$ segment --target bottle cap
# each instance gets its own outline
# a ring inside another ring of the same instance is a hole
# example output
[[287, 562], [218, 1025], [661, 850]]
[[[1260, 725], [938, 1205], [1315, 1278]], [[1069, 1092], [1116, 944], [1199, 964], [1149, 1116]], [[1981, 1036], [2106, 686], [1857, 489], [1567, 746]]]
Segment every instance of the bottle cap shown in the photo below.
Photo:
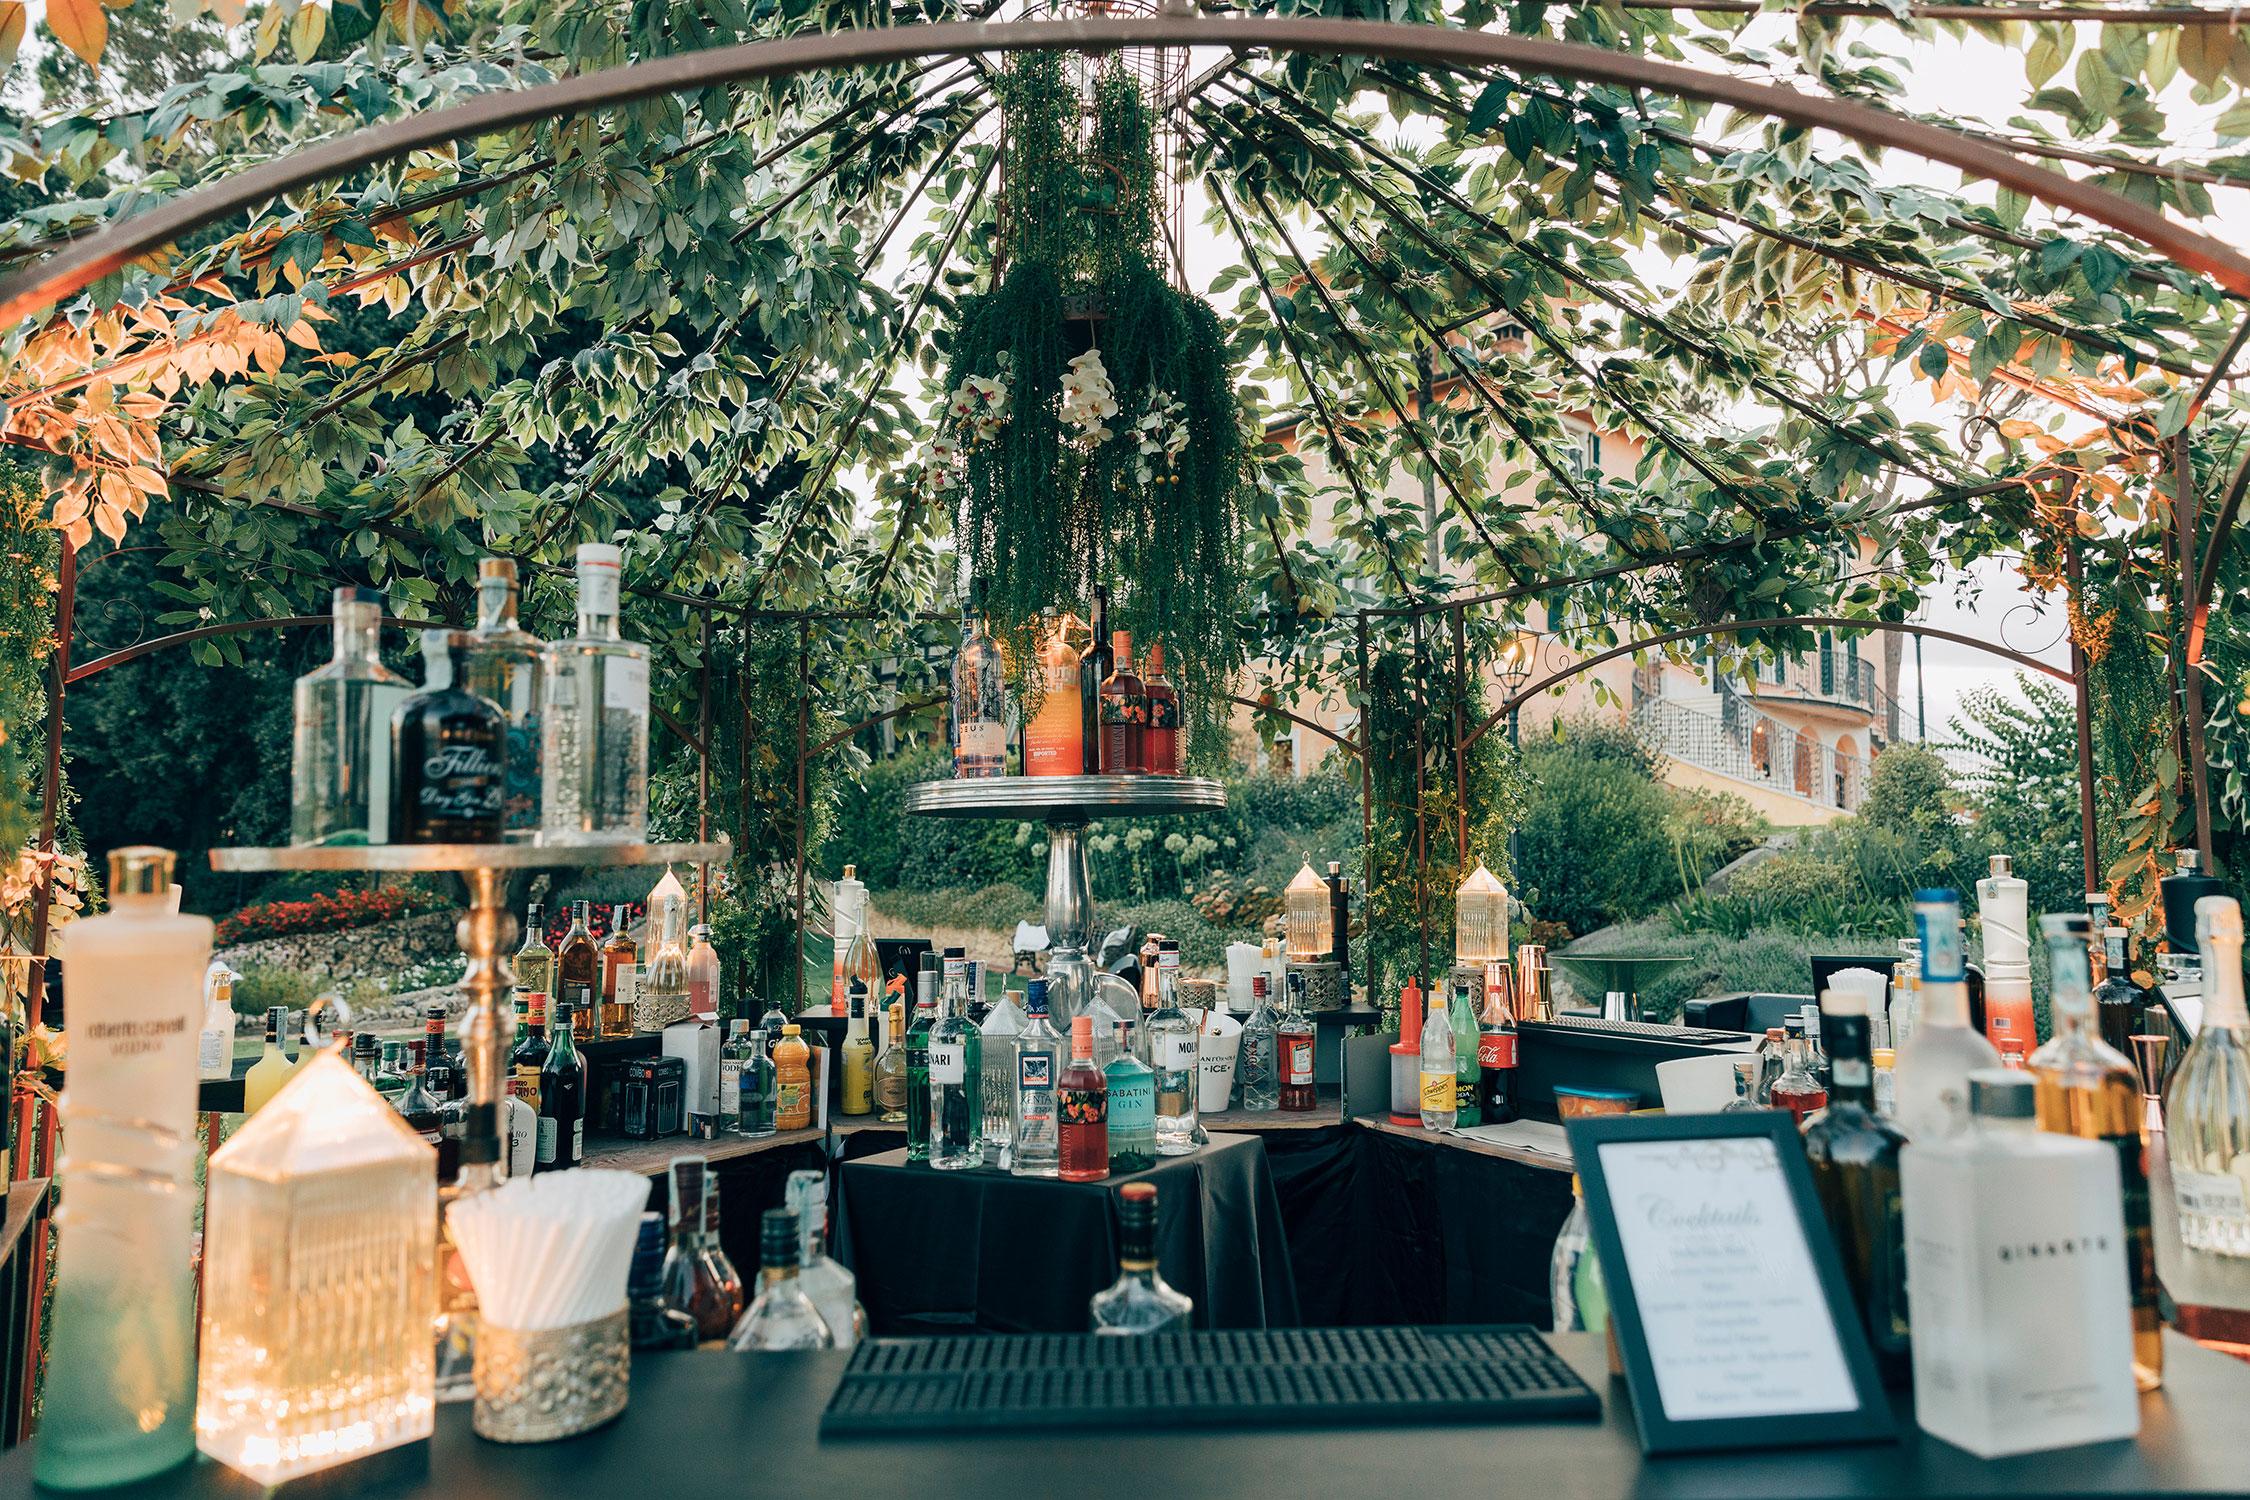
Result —
[[800, 1215], [793, 1210], [784, 1207], [765, 1210], [761, 1219], [761, 1261], [767, 1267], [796, 1267], [800, 1258]]
[[512, 586], [518, 581], [517, 565], [514, 559], [502, 557], [486, 557], [479, 560], [478, 577], [481, 582], [487, 580], [503, 580]]
[[2009, 877], [2012, 870], [2012, 860], [2008, 854], [1994, 854], [1989, 857], [1989, 876], [1996, 879]]
[[1033, 978], [1027, 981], [1025, 993], [1025, 1008], [1030, 1015], [1043, 1015], [1047, 1013], [1049, 1005], [1048, 998], [1049, 981], [1044, 978]]
[[1972, 1114], [1997, 1119], [2031, 1119], [2035, 1117], [2035, 1087], [2031, 1078], [2021, 1071], [1982, 1069], [1968, 1074]]
[[1878, 1069], [1885, 1069], [1892, 1068], [1895, 1062], [1895, 1049], [1886, 1047], [1872, 1049], [1871, 1060], [1874, 1067]]
[[802, 1027], [795, 1023], [788, 1023], [783, 1026], [782, 1033], [785, 1038], [801, 1036]]
[[583, 543], [576, 549], [576, 565], [581, 574], [590, 569], [606, 569], [616, 572], [621, 566], [621, 551], [617, 546], [597, 543]]
[[167, 893], [172, 881], [176, 857], [173, 851], [156, 846], [136, 845], [112, 850], [109, 855], [109, 893], [112, 900], [122, 895], [159, 895]]

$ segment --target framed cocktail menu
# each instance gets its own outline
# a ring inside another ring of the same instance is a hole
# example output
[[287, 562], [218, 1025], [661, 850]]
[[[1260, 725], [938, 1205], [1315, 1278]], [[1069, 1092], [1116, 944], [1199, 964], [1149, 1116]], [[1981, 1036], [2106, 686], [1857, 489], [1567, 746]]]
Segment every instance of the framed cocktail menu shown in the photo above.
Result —
[[1643, 1450], [1647, 1453], [1879, 1440], [1893, 1436], [1893, 1420], [1813, 1187], [1792, 1117], [1782, 1110], [1725, 1114], [1591, 1118], [1570, 1122], [1569, 1131]]

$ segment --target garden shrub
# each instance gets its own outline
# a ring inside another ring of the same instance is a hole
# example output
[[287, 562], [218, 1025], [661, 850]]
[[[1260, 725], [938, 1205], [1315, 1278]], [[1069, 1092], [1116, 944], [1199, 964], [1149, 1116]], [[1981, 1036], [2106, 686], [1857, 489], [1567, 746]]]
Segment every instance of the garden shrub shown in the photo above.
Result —
[[410, 886], [387, 886], [375, 889], [349, 888], [329, 893], [319, 893], [302, 900], [274, 901], [245, 907], [218, 922], [215, 940], [221, 947], [275, 937], [344, 930], [396, 919], [423, 911], [444, 909], [446, 904]]
[[1672, 797], [1608, 736], [1583, 739], [1574, 733], [1567, 738], [1526, 748], [1526, 768], [1537, 784], [1518, 832], [1519, 896], [1535, 915], [1581, 933], [1649, 912], [1680, 890], [1678, 854], [1667, 825], [1673, 810]]
[[238, 1015], [261, 1018], [270, 1007], [281, 1006], [302, 1010], [322, 991], [324, 980], [319, 976], [277, 966], [253, 965], [240, 972], [235, 981], [232, 996], [233, 1007]]

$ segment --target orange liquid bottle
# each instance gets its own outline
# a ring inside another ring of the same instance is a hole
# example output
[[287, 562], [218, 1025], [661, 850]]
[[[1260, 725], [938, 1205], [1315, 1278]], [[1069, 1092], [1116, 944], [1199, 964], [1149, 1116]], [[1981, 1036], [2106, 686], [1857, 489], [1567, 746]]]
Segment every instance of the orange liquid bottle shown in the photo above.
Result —
[[810, 1128], [812, 1121], [812, 1083], [810, 1071], [810, 1050], [802, 1038], [800, 1025], [791, 1023], [784, 1026], [781, 1040], [774, 1049], [777, 1098], [775, 1128], [780, 1131]]

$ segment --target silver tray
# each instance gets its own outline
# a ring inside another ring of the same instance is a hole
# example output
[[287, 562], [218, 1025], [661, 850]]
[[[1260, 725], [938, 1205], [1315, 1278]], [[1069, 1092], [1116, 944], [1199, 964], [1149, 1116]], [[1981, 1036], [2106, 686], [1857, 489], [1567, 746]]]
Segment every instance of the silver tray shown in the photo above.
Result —
[[1158, 815], [1222, 809], [1227, 805], [1224, 784], [1209, 778], [1142, 775], [1084, 775], [1080, 776], [970, 778], [922, 782], [906, 789], [903, 806], [907, 813], [959, 818], [1018, 818], [1030, 820], [1074, 820], [1107, 815]]
[[556, 869], [673, 864], [719, 864], [731, 859], [731, 842], [724, 838], [712, 843], [683, 842], [412, 844], [212, 848], [209, 859], [215, 872], [262, 873], [287, 870], [320, 871], [438, 872], [480, 869]]

